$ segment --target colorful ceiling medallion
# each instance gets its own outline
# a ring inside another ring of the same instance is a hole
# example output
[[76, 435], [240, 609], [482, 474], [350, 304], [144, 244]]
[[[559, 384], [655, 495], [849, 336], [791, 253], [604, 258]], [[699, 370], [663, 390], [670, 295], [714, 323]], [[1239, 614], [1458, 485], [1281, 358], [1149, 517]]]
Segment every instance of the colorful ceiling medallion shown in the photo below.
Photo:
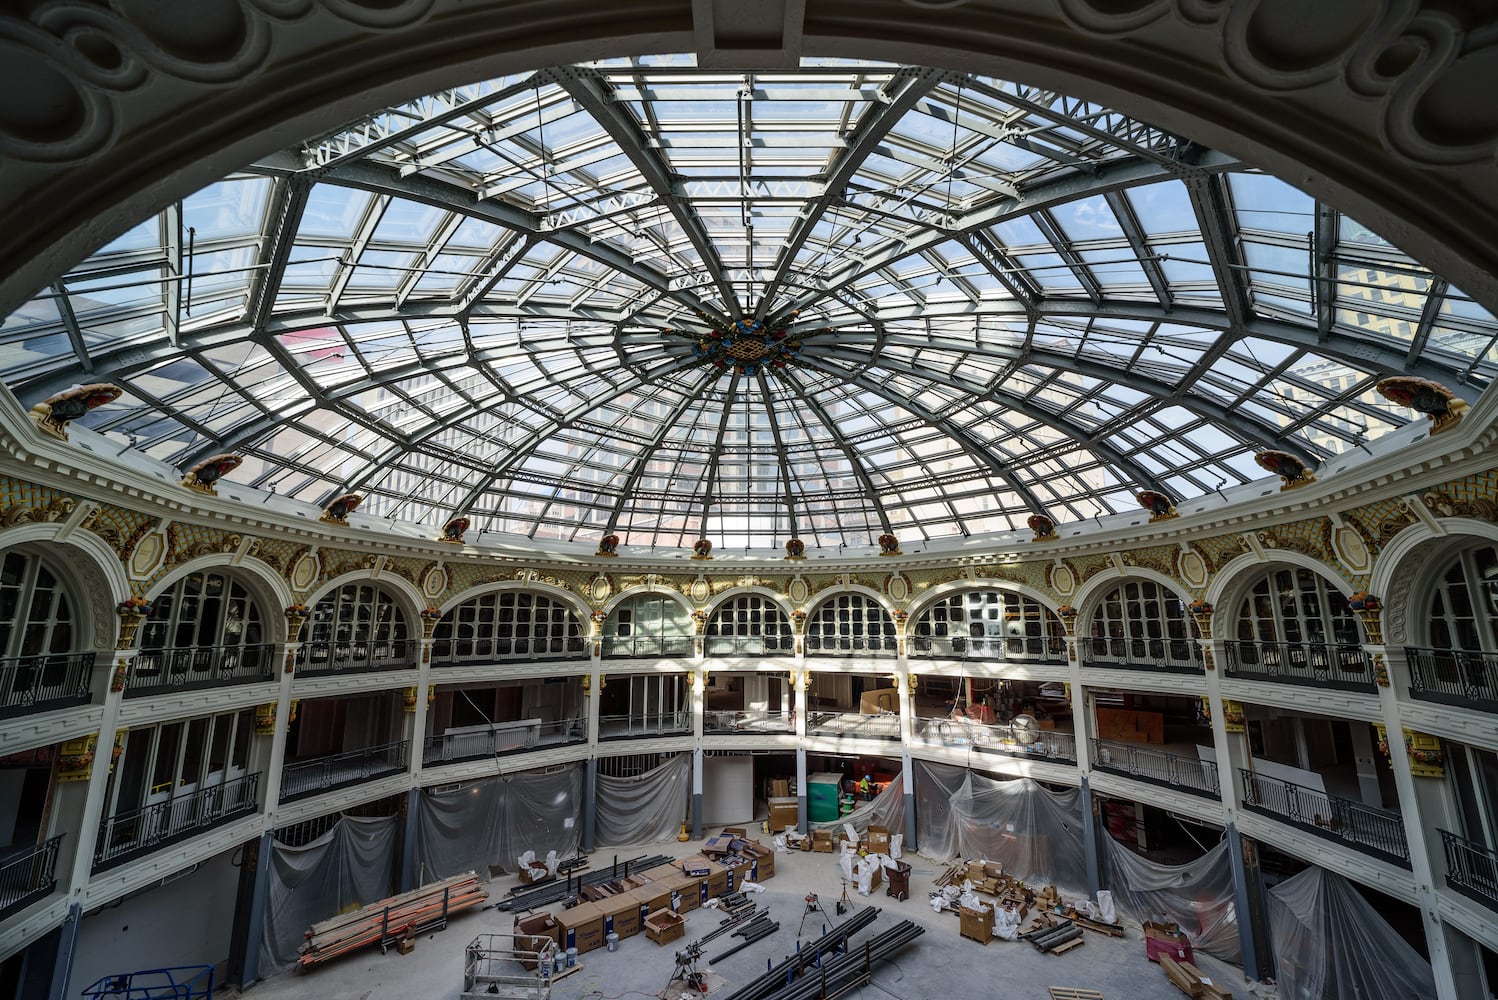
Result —
[[792, 339], [785, 329], [770, 330], [759, 320], [740, 319], [725, 330], [713, 330], [693, 346], [694, 358], [706, 361], [725, 373], [731, 370], [748, 377], [755, 377], [762, 371], [771, 372], [785, 368], [788, 362], [799, 356], [803, 346], [800, 340]]

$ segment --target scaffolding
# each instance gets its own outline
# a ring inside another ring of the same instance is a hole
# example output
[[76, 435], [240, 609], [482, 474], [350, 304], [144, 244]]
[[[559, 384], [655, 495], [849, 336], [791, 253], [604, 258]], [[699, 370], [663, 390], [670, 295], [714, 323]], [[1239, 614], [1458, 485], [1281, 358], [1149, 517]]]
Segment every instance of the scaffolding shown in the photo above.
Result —
[[531, 935], [516, 935], [500, 933], [485, 933], [475, 937], [465, 949], [462, 1000], [550, 1000], [553, 977], [559, 974], [554, 970], [558, 947], [552, 939]]

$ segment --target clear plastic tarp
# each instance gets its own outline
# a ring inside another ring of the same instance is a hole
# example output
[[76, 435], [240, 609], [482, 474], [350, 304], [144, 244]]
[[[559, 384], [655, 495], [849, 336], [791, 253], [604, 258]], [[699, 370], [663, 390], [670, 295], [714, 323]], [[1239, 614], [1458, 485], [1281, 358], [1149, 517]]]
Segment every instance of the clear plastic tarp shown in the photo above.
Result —
[[960, 767], [918, 761], [914, 763], [916, 779], [918, 842], [920, 853], [937, 859], [972, 858], [1001, 862], [1007, 872], [1029, 883], [1052, 884], [1074, 891], [1083, 891], [1087, 883], [1078, 790], [1052, 791], [1027, 778], [1000, 780], [979, 775]]
[[595, 799], [596, 844], [600, 847], [609, 847], [674, 841], [686, 810], [687, 798], [691, 785], [691, 755], [678, 754], [656, 767], [636, 776], [616, 777], [598, 774]]
[[1229, 847], [1225, 839], [1194, 862], [1183, 865], [1164, 865], [1140, 856], [1110, 837], [1103, 839], [1108, 884], [1119, 907], [1141, 921], [1152, 919], [1177, 923], [1196, 949], [1234, 964], [1242, 962]]
[[506, 775], [438, 792], [424, 790], [418, 802], [417, 845], [421, 881], [428, 882], [473, 870], [483, 877], [491, 866], [515, 872], [520, 854], [531, 849], [540, 857], [552, 849], [564, 858], [576, 853], [579, 843], [583, 772], [581, 764], [559, 768]]
[[871, 800], [859, 804], [855, 809], [833, 821], [808, 823], [808, 828], [812, 830], [837, 830], [849, 823], [858, 833], [865, 834], [870, 824], [883, 826], [892, 833], [904, 831], [904, 774], [899, 774], [891, 781]]
[[1314, 866], [1274, 887], [1268, 894], [1268, 918], [1281, 1000], [1349, 1000], [1423, 998], [1436, 996], [1432, 966], [1390, 926], [1352, 884], [1340, 876]]
[[382, 900], [394, 894], [397, 853], [397, 817], [366, 818], [343, 816], [325, 834], [302, 846], [292, 847], [275, 841], [271, 855], [268, 893], [260, 949], [261, 976], [295, 965], [305, 932], [311, 925], [353, 908]]

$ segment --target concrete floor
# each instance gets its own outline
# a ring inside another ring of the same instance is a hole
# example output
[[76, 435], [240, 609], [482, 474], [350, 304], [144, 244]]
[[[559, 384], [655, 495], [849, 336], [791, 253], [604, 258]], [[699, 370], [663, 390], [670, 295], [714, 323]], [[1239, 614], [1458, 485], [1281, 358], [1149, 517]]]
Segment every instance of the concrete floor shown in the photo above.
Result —
[[[1098, 989], [1107, 1000], [1172, 1000], [1181, 996], [1158, 967], [1147, 960], [1137, 924], [1125, 919], [1130, 932], [1121, 940], [1086, 932], [1084, 946], [1061, 956], [1043, 955], [1028, 943], [994, 940], [985, 946], [960, 937], [956, 915], [934, 913], [926, 899], [941, 865], [920, 857], [906, 857], [913, 866], [910, 901], [898, 902], [879, 888], [866, 898], [851, 892], [857, 906], [876, 906], [882, 915], [853, 941], [909, 918], [925, 926], [927, 932], [885, 964], [877, 964], [872, 985], [850, 995], [858, 1000], [1046, 1000], [1048, 984]], [[409, 956], [371, 950], [307, 973], [283, 973], [259, 984], [246, 994], [252, 1000], [456, 1000], [460, 996], [464, 946], [478, 933], [510, 930], [512, 918], [509, 912], [489, 910], [457, 916], [446, 931], [423, 937]], [[777, 873], [754, 898], [781, 926], [777, 933], [710, 967], [727, 981], [715, 994], [725, 997], [794, 952], [807, 892], [817, 892], [826, 910], [807, 919], [803, 942], [821, 936], [823, 925], [837, 920], [832, 907], [843, 889], [835, 855], [797, 852], [777, 855]], [[618, 952], [594, 951], [580, 957], [583, 970], [556, 983], [554, 1000], [650, 1000], [666, 985], [678, 947], [717, 928], [720, 916], [715, 909], [698, 909], [687, 914], [685, 938], [662, 947], [640, 934], [621, 941]], [[1243, 1000], [1250, 996], [1240, 969], [1199, 953], [1195, 964]], [[659, 853], [686, 857], [700, 842], [618, 851], [620, 858]], [[741, 943], [726, 934], [705, 946], [708, 956]], [[494, 899], [502, 898], [514, 881], [503, 877], [489, 884]], [[593, 862], [600, 867], [612, 863], [614, 849], [595, 852]]]

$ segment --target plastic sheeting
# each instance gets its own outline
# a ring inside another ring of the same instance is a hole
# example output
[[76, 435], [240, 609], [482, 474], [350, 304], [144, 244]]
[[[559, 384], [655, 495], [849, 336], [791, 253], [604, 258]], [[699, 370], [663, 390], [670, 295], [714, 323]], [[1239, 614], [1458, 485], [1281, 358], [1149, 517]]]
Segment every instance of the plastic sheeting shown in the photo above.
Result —
[[421, 865], [420, 880], [428, 882], [474, 870], [483, 878], [491, 865], [514, 872], [521, 854], [532, 849], [540, 856], [553, 849], [563, 858], [577, 853], [580, 837], [578, 818], [581, 814], [583, 766], [571, 765], [553, 771], [516, 773], [465, 785], [451, 791], [433, 792], [425, 789], [420, 797], [417, 830], [417, 856]]
[[1107, 880], [1118, 904], [1139, 921], [1162, 918], [1177, 923], [1190, 939], [1195, 949], [1236, 964], [1241, 963], [1241, 948], [1237, 922], [1231, 856], [1225, 839], [1195, 862], [1178, 866], [1160, 864], [1138, 855], [1110, 837], [1103, 838]]
[[870, 824], [880, 825], [891, 831], [904, 831], [904, 775], [900, 774], [888, 783], [872, 800], [860, 803], [855, 809], [833, 821], [808, 823], [808, 830], [840, 830], [844, 824], [851, 824], [859, 834], [864, 834]]
[[1314, 866], [1269, 890], [1267, 911], [1281, 1000], [1365, 1000], [1376, 997], [1391, 1000], [1432, 997], [1436, 993], [1431, 966], [1387, 923], [1357, 889], [1340, 876]]
[[641, 775], [626, 777], [597, 776], [595, 803], [596, 841], [599, 848], [675, 841], [686, 810], [691, 781], [691, 755], [679, 754]]
[[260, 946], [260, 975], [266, 976], [294, 965], [306, 930], [313, 924], [331, 918], [346, 909], [375, 902], [394, 894], [398, 817], [366, 818], [343, 816], [330, 830], [304, 846], [290, 847], [275, 841], [271, 855], [267, 902]]
[[918, 761], [915, 765], [919, 853], [942, 860], [960, 857], [1002, 862], [1007, 872], [1027, 882], [1056, 885], [1079, 892], [1087, 886], [1078, 790], [1052, 791], [1030, 779], [997, 780], [978, 775], [961, 767]]

